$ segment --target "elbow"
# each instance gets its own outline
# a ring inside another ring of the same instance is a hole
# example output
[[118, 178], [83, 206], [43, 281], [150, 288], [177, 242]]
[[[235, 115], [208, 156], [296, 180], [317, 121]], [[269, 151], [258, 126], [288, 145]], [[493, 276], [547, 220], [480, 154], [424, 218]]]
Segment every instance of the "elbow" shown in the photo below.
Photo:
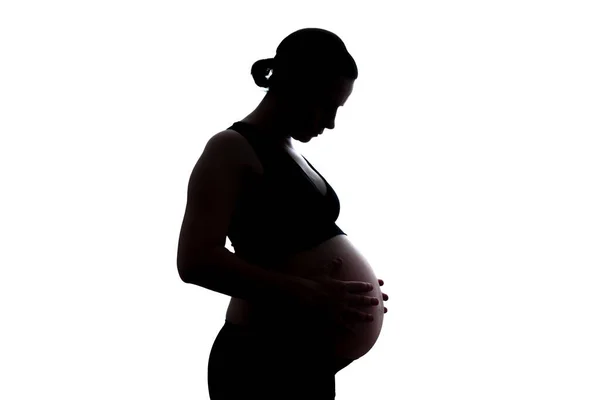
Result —
[[180, 279], [185, 283], [189, 283], [189, 270], [183, 267], [182, 266], [182, 265], [178, 263], [177, 266], [178, 274]]
[[185, 283], [190, 283], [192, 269], [198, 267], [197, 263], [192, 262], [193, 258], [190, 256], [190, 252], [183, 249], [180, 247], [178, 250], [176, 262], [177, 267], [177, 271], [180, 279]]
[[191, 279], [192, 271], [198, 268], [198, 265], [189, 261], [189, 260], [182, 257], [178, 257], [177, 262], [177, 271], [180, 279], [185, 283], [190, 283]]
[[198, 263], [185, 263], [179, 262], [177, 265], [178, 274], [180, 279], [185, 283], [192, 283], [196, 281], [198, 274], [198, 270], [203, 267]]
[[202, 253], [205, 255], [202, 257], [195, 257], [192, 259], [189, 257], [178, 257], [177, 263], [177, 267], [179, 278], [185, 283], [195, 283], [197, 280], [199, 275], [199, 271], [204, 269], [204, 265], [209, 265], [213, 262], [211, 256], [212, 258], [213, 251], [207, 251]]

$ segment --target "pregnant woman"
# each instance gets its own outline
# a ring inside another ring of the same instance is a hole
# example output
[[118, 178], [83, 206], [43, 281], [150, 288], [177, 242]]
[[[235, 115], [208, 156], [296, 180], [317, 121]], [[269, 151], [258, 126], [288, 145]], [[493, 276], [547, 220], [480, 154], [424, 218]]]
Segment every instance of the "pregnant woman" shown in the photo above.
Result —
[[[334, 129], [337, 110], [349, 97], [358, 74], [356, 64], [339, 37], [326, 30], [311, 28], [292, 33], [279, 45], [275, 58], [257, 61], [251, 71], [256, 84], [270, 89], [253, 113], [211, 137], [193, 170], [189, 181], [187, 203], [179, 240], [177, 266], [182, 280], [231, 297], [224, 324], [214, 340], [208, 362], [208, 386], [211, 399], [335, 399], [335, 373], [371, 350], [380, 333], [386, 308], [382, 304], [389, 297], [379, 290], [384, 281], [377, 279], [371, 266], [335, 222], [340, 212], [340, 200], [327, 181], [292, 145], [292, 138], [305, 143], [323, 133], [324, 129]], [[225, 248], [226, 236], [230, 238], [235, 254]]]

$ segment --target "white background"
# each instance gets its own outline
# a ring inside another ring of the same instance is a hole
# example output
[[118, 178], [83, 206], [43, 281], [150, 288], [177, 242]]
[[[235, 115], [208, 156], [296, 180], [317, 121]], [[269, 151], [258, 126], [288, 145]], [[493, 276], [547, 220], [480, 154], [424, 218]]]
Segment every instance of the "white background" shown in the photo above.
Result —
[[353, 94], [338, 114], [335, 127], [307, 144], [293, 143], [330, 182], [342, 201], [338, 224], [372, 264], [390, 297], [382, 334], [370, 353], [337, 374], [337, 399], [349, 399], [579, 399], [600, 399], [600, 272], [600, 134], [599, 14], [593, 1], [375, 1], [235, 2], [105, 0], [101, 1], [4, 1], [0, 7], [0, 174], [1, 178], [0, 239], [0, 399], [208, 399], [206, 368], [212, 341], [223, 324], [229, 297], [180, 281], [176, 267], [177, 242], [185, 207], [188, 177], [208, 138], [251, 113], [266, 93], [255, 85], [249, 72], [254, 61], [275, 56], [277, 45], [290, 33], [309, 26], [327, 29], [341, 36], [360, 69]]

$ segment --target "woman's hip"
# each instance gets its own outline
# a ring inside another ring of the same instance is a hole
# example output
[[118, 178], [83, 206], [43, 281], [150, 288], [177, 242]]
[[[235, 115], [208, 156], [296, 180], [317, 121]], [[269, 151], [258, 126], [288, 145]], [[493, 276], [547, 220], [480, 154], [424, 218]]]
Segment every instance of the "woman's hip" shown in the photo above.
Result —
[[[239, 393], [247, 397], [251, 394], [263, 398], [270, 396], [274, 398], [292, 398], [292, 393], [333, 399], [335, 395], [335, 379], [336, 367], [340, 365], [333, 358], [333, 352], [329, 345], [319, 342], [316, 338], [302, 337], [292, 332], [286, 332], [281, 329], [271, 331], [254, 327], [235, 325], [226, 321], [216, 337], [210, 353], [208, 365], [208, 380], [211, 399], [227, 398], [224, 393], [233, 398]], [[300, 387], [307, 392], [301, 394]]]
[[262, 325], [236, 325], [226, 320], [214, 341], [211, 351], [228, 359], [234, 359], [240, 362], [265, 363], [301, 363], [306, 362], [312, 364], [318, 361], [323, 365], [332, 366], [334, 355], [334, 342], [329, 336], [316, 333], [315, 331], [298, 326], [276, 324]]

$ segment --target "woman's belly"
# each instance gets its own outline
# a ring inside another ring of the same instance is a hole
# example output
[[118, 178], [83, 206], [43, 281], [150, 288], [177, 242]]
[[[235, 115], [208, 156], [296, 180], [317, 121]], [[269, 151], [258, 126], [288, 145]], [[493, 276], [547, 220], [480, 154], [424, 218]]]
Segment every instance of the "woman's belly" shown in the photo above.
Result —
[[[368, 292], [358, 293], [366, 296], [379, 298], [379, 304], [375, 306], [354, 306], [362, 312], [373, 314], [373, 322], [364, 322], [358, 321], [352, 324], [352, 333], [336, 333], [335, 342], [335, 351], [337, 356], [348, 359], [358, 359], [367, 353], [373, 346], [377, 340], [382, 328], [384, 313], [383, 299], [377, 278], [372, 268], [366, 259], [350, 241], [346, 235], [338, 235], [309, 250], [295, 254], [283, 262], [280, 272], [303, 277], [316, 267], [320, 267], [337, 257], [343, 257], [343, 264], [331, 273], [330, 277], [344, 281], [362, 281], [371, 283], [374, 289]], [[247, 324], [252, 318], [252, 314], [258, 312], [264, 313], [269, 310], [256, 310], [256, 305], [251, 305], [243, 299], [232, 298], [227, 313], [227, 320], [234, 323]], [[315, 323], [308, 320], [301, 321], [306, 324]], [[273, 310], [273, 319], [278, 317]]]

